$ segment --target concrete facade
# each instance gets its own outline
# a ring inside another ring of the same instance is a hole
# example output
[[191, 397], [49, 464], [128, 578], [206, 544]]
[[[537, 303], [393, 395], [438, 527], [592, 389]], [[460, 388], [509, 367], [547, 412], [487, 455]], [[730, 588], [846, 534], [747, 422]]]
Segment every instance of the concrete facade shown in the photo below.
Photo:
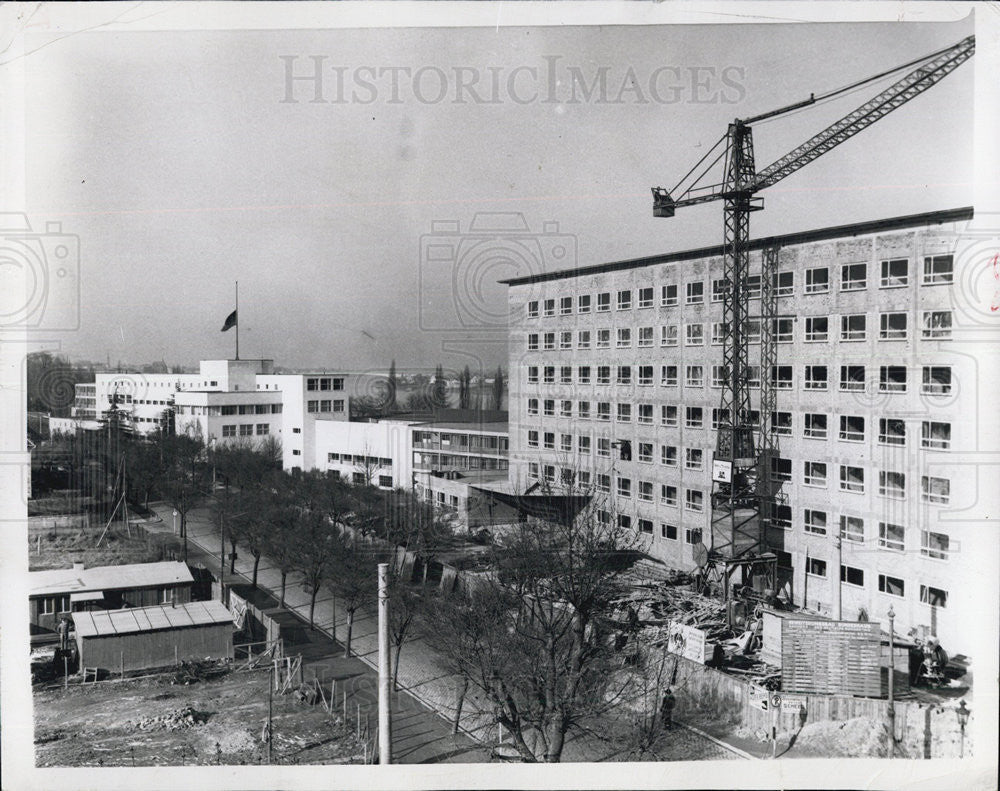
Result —
[[[780, 455], [771, 474], [781, 485], [775, 528], [766, 538], [791, 580], [791, 600], [825, 614], [854, 619], [862, 610], [880, 619], [891, 604], [898, 629], [918, 628], [936, 633], [953, 649], [964, 643], [959, 614], [976, 606], [966, 581], [978, 551], [991, 551], [980, 527], [983, 493], [991, 491], [988, 467], [969, 463], [965, 452], [982, 445], [989, 405], [977, 386], [985, 359], [954, 343], [966, 329], [958, 285], [969, 279], [963, 233], [973, 212], [965, 209], [804, 233], [755, 242], [750, 266], [759, 279], [762, 247], [778, 244], [777, 367], [770, 374], [777, 387], [776, 429]], [[522, 491], [539, 480], [554, 489], [585, 489], [604, 499], [609, 518], [621, 518], [644, 536], [649, 552], [675, 568], [693, 569], [695, 545], [712, 546], [710, 506], [722, 359], [722, 250], [711, 248], [510, 281], [510, 392], [511, 481]], [[751, 327], [750, 363], [759, 364], [759, 344]], [[622, 459], [620, 441], [630, 443], [631, 459]], [[750, 300], [750, 315], [759, 314], [759, 297]], [[763, 374], [758, 367], [751, 372], [751, 388]], [[753, 391], [753, 408], [759, 407], [759, 384]]]

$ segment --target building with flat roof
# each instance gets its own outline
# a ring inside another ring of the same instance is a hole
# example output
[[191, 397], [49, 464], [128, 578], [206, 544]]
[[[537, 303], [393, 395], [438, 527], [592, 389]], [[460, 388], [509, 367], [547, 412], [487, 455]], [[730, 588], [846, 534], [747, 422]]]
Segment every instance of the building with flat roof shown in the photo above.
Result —
[[[850, 621], [865, 613], [880, 618], [892, 605], [898, 629], [923, 628], [955, 647], [966, 643], [959, 614], [977, 606], [967, 580], [975, 553], [988, 550], [975, 504], [990, 487], [983, 465], [970, 465], [964, 452], [982, 445], [986, 433], [997, 430], [981, 421], [993, 409], [976, 386], [983, 360], [954, 342], [977, 329], [960, 305], [972, 260], [962, 255], [963, 233], [974, 212], [966, 208], [758, 239], [752, 242], [749, 314], [759, 316], [762, 250], [777, 247], [775, 337], [778, 361], [769, 371], [760, 370], [760, 319], [750, 321], [750, 383], [759, 427], [761, 377], [769, 377], [776, 394], [776, 409], [767, 416], [779, 445], [769, 474], [778, 491], [765, 545], [776, 553], [785, 596], [798, 605]], [[521, 493], [538, 484], [555, 491], [589, 491], [606, 502], [601, 515], [637, 531], [653, 556], [676, 568], [695, 569], [698, 547], [718, 545], [711, 521], [712, 465], [723, 373], [723, 259], [719, 246], [510, 280], [510, 458], [512, 483]]]

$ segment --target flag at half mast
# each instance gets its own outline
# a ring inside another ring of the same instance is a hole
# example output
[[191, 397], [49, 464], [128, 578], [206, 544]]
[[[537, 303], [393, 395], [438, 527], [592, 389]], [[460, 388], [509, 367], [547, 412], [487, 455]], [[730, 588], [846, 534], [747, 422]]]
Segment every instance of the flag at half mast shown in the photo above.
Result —
[[225, 320], [224, 324], [221, 331], [224, 332], [237, 325], [237, 310], [234, 310]]

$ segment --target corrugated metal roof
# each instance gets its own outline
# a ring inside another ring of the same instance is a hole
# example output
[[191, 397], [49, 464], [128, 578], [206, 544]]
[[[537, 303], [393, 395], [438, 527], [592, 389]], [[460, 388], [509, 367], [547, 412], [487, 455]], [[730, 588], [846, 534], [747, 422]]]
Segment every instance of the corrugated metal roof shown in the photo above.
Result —
[[148, 607], [71, 613], [77, 634], [82, 637], [100, 637], [119, 634], [127, 634], [226, 623], [232, 624], [232, 615], [222, 603], [213, 600], [194, 602], [173, 607], [166, 605]]
[[178, 561], [96, 567], [80, 570], [70, 568], [29, 572], [29, 595], [33, 596], [152, 587], [193, 582], [193, 576], [185, 563]]

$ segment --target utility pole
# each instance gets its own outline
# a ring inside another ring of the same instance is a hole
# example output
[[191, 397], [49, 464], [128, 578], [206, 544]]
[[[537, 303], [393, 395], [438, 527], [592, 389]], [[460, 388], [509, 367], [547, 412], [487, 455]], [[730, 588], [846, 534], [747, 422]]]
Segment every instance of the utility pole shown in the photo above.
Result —
[[225, 563], [225, 515], [224, 511], [220, 511], [220, 575], [219, 579], [220, 589], [220, 602], [225, 603], [224, 575]]
[[391, 728], [390, 705], [391, 677], [390, 664], [389, 628], [388, 563], [379, 563], [378, 568], [378, 613], [379, 683], [378, 713], [379, 763], [386, 766], [391, 763]]
[[894, 611], [891, 604], [887, 614], [889, 619], [889, 656], [888, 679], [888, 720], [889, 724], [888, 757], [895, 758], [895, 718], [894, 695], [894, 653], [893, 649], [894, 639]]

